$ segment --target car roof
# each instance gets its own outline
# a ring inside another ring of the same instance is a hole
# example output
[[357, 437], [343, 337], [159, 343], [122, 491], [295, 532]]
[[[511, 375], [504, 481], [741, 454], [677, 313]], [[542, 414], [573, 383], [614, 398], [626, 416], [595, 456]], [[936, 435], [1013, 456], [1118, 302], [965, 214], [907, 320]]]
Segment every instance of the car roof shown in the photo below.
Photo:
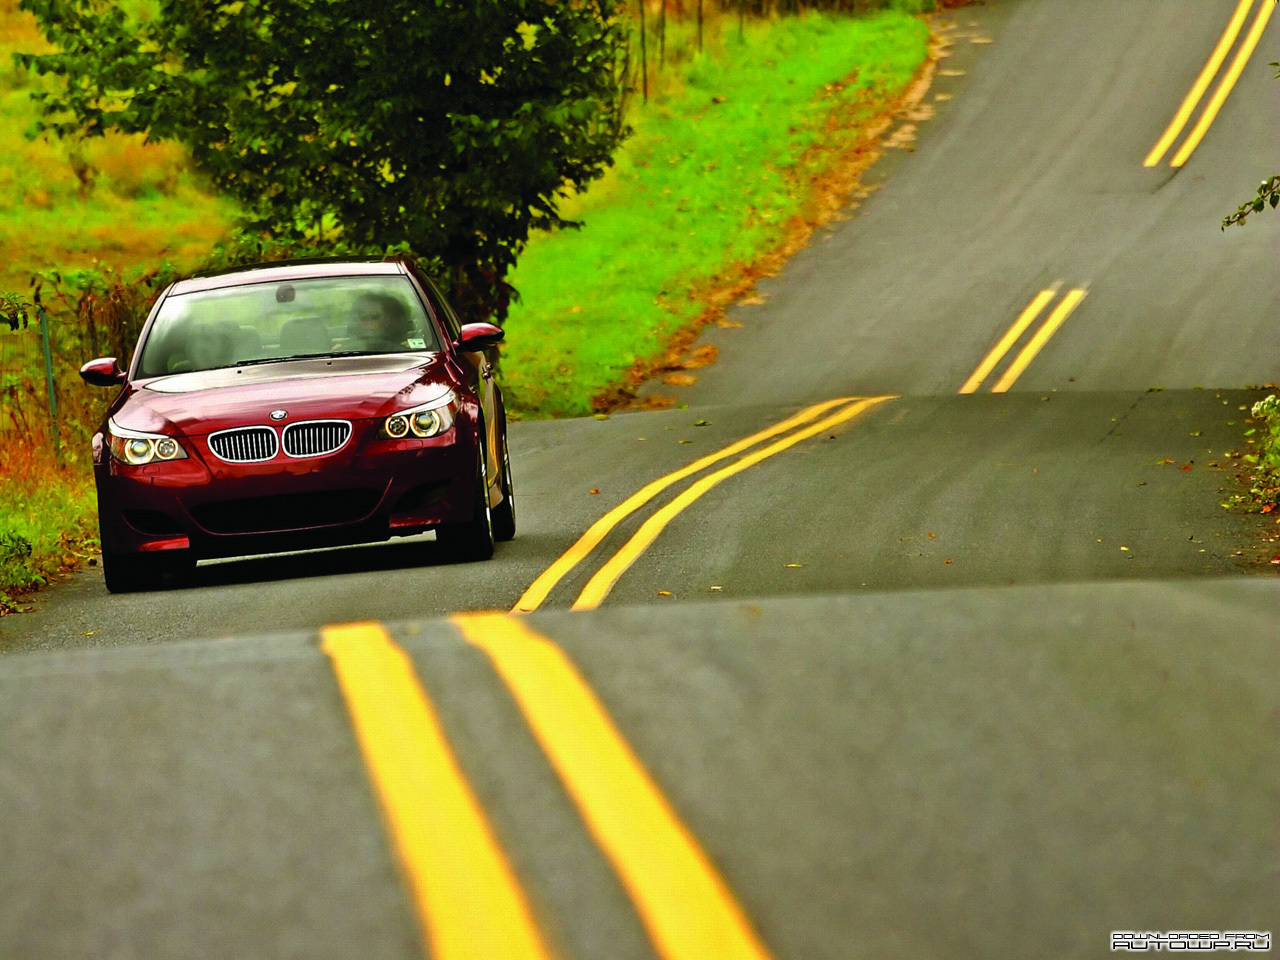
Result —
[[331, 277], [382, 276], [407, 274], [406, 266], [400, 260], [350, 258], [286, 261], [250, 265], [215, 274], [177, 281], [169, 291], [170, 296], [252, 284]]

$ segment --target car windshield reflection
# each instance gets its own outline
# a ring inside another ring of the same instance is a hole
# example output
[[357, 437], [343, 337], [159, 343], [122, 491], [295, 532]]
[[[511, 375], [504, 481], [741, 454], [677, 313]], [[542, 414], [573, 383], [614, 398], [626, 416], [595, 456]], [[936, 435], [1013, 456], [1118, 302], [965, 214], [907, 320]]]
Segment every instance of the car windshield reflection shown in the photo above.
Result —
[[407, 352], [437, 352], [440, 347], [424, 307], [410, 281], [402, 276], [363, 276], [249, 284], [167, 297], [140, 351], [138, 377], [149, 377], [294, 360]]

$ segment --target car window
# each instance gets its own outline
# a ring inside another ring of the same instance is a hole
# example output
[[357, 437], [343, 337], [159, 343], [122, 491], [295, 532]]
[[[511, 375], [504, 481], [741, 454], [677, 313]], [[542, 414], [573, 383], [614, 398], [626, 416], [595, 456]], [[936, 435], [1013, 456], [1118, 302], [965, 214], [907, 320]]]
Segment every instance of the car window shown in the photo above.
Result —
[[151, 377], [304, 356], [344, 353], [438, 352], [440, 348], [437, 334], [413, 285], [405, 276], [366, 276], [249, 284], [167, 297], [140, 350], [139, 377]]
[[437, 315], [443, 324], [450, 338], [456, 342], [460, 335], [460, 322], [448, 302], [440, 292], [438, 287], [429, 278], [421, 276], [423, 286]]

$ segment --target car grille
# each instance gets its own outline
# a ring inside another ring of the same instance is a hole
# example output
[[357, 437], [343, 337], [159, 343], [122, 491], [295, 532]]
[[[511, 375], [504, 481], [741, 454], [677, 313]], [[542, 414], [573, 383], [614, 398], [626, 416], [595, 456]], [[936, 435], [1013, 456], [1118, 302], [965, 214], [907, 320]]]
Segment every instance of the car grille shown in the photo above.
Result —
[[357, 522], [369, 515], [376, 507], [381, 498], [379, 490], [347, 489], [221, 501], [193, 507], [192, 516], [201, 526], [213, 533], [226, 534], [269, 533]]
[[287, 426], [283, 432], [283, 447], [288, 456], [296, 458], [315, 457], [333, 453], [345, 445], [351, 435], [352, 427], [350, 422], [338, 420], [300, 422]]
[[278, 451], [278, 441], [276, 433], [271, 427], [260, 426], [221, 431], [210, 435], [208, 439], [210, 450], [222, 460], [235, 463], [261, 462], [272, 459]]

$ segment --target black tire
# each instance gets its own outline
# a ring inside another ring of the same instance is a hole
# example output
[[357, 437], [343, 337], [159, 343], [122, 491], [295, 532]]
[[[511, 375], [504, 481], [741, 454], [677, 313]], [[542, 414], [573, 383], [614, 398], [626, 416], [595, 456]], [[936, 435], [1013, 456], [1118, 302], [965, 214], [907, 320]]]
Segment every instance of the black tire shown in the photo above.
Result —
[[[472, 518], [466, 522], [441, 526], [437, 531], [437, 541], [450, 556], [466, 561], [480, 561], [492, 558], [495, 551], [495, 542], [492, 515], [488, 502], [487, 456], [481, 438], [476, 482], [475, 505]], [[483, 425], [479, 434], [483, 438]]]
[[495, 540], [501, 542], [513, 540], [516, 532], [516, 508], [509, 456], [509, 449], [504, 429], [502, 440], [503, 442], [501, 488], [503, 499], [492, 511], [492, 525]]
[[163, 589], [167, 578], [180, 578], [194, 569], [194, 560], [184, 553], [180, 557], [173, 554], [145, 555], [123, 555], [104, 552], [102, 558], [102, 566], [106, 588], [112, 593], [129, 593]]

